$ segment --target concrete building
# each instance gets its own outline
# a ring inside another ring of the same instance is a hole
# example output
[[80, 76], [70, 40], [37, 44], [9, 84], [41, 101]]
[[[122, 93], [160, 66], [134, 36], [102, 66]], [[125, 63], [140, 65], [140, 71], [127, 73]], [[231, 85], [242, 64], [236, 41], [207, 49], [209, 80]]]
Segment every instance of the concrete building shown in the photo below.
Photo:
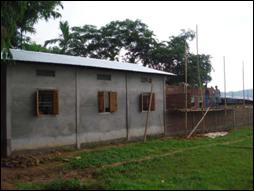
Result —
[[6, 64], [1, 63], [1, 140], [2, 154], [9, 155], [12, 151], [66, 145], [75, 145], [79, 147], [81, 143], [97, 142], [101, 141], [125, 138], [128, 140], [132, 138], [144, 135], [145, 124], [150, 97], [151, 86], [153, 85], [151, 111], [149, 117], [149, 121], [148, 135], [155, 134], [163, 134], [165, 127], [165, 76], [174, 74], [152, 69], [135, 64], [125, 63], [80, 57], [53, 54], [19, 50], [11, 50], [14, 62]]

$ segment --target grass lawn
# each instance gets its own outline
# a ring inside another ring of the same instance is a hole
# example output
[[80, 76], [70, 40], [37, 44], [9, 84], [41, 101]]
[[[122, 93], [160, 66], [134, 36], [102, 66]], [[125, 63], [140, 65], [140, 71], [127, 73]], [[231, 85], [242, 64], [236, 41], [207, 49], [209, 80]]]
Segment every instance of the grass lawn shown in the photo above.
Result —
[[18, 183], [16, 188], [23, 189], [91, 189], [95, 188], [104, 189], [249, 189], [253, 189], [253, 130], [249, 128], [242, 128], [244, 129], [233, 130], [226, 136], [213, 139], [204, 137], [196, 137], [188, 140], [184, 139], [154, 138], [148, 139], [146, 143], [140, 142], [131, 143], [116, 147], [107, 147], [88, 152], [82, 152], [79, 157], [75, 157], [69, 161], [65, 163], [64, 168], [70, 171], [92, 169], [95, 171], [92, 183], [88, 181], [83, 181], [75, 178], [66, 180], [62, 179], [53, 180], [47, 184], [41, 185], [26, 183]]

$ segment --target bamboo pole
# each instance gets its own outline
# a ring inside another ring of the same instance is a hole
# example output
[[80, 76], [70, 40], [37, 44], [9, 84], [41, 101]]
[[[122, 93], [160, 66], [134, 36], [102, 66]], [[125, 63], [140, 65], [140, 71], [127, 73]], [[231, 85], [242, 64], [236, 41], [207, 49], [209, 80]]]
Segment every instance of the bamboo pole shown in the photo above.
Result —
[[76, 68], [75, 73], [75, 115], [76, 113], [75, 117], [76, 135], [76, 148], [79, 149], [80, 149], [79, 131], [80, 120], [80, 116], [79, 103], [80, 103], [79, 98], [80, 100], [79, 96], [79, 92], [78, 79], [78, 72]]
[[144, 139], [144, 143], [146, 141], [147, 131], [148, 124], [149, 120], [149, 115], [151, 108], [152, 96], [154, 95], [152, 94], [153, 88], [153, 79], [151, 82], [151, 89], [149, 99], [150, 97], [149, 101], [149, 105], [147, 113], [146, 122], [145, 126]]
[[244, 83], [244, 61], [242, 64], [242, 70], [243, 76], [242, 74], [243, 86], [243, 105], [245, 108], [245, 96]]
[[187, 44], [185, 41], [185, 87], [184, 85], [185, 89], [185, 128], [187, 132], [188, 123], [188, 119], [187, 108], [188, 107], [187, 104], [187, 89], [188, 91], [187, 86]]
[[202, 112], [203, 110], [204, 105], [203, 100], [202, 85], [201, 83], [200, 72], [199, 59], [198, 44], [198, 25], [196, 25], [196, 48], [197, 62], [198, 76], [200, 91], [201, 98], [202, 102]]
[[225, 56], [223, 56], [223, 60], [224, 72], [224, 104], [225, 116], [226, 118], [226, 109], [227, 105], [226, 96], [226, 78], [225, 63]]
[[236, 120], [235, 111], [235, 107], [233, 110], [233, 126], [235, 129], [236, 125]]
[[129, 104], [128, 89], [128, 76], [126, 71], [125, 76], [125, 83], [126, 99], [126, 136], [128, 142], [129, 139]]
[[251, 126], [251, 116], [252, 118], [251, 112], [251, 108], [250, 107], [248, 108], [249, 114], [249, 123]]
[[199, 125], [203, 120], [208, 112], [210, 108], [211, 107], [208, 107], [205, 113], [198, 123], [193, 129], [187, 137], [188, 138], [192, 137], [191, 136], [195, 131]]
[[[202, 101], [202, 105], [201, 109], [203, 116], [204, 114], [204, 104], [203, 91], [200, 75], [200, 70], [199, 59], [198, 44], [198, 25], [196, 25], [196, 46], [197, 62], [198, 76], [199, 84], [200, 92], [200, 96]], [[203, 123], [203, 131], [205, 128], [205, 123]]]

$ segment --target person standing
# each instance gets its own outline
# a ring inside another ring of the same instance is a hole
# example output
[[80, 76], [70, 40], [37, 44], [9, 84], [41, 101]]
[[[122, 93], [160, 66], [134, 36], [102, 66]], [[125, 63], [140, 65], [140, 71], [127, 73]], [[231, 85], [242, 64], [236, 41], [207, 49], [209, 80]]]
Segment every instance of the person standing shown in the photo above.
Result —
[[218, 106], [220, 104], [221, 100], [220, 95], [221, 97], [220, 89], [219, 91], [217, 84], [215, 87], [215, 94], [216, 102], [216, 106]]
[[205, 107], [208, 107], [209, 105], [209, 101], [210, 93], [208, 87], [207, 89], [207, 85], [205, 85]]
[[216, 104], [216, 92], [214, 88], [212, 87], [214, 86], [211, 86], [210, 93], [210, 106], [214, 107]]

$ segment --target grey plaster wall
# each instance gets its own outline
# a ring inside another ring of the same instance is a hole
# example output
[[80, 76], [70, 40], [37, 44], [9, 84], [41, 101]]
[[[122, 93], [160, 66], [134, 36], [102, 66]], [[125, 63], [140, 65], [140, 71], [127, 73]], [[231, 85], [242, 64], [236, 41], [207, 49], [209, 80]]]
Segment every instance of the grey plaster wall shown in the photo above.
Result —
[[163, 87], [164, 89], [163, 82], [164, 84], [163, 76], [143, 74], [141, 73], [128, 73], [127, 79], [128, 89], [127, 95], [128, 93], [129, 109], [128, 115], [129, 121], [129, 138], [140, 136], [144, 136], [145, 123], [146, 125], [147, 112], [140, 112], [139, 103], [139, 97], [142, 92], [151, 92], [151, 83], [141, 82], [141, 77], [151, 77], [153, 82], [153, 91], [155, 94], [155, 111], [151, 111], [149, 114], [149, 127], [146, 134], [160, 134], [164, 133], [163, 118]]
[[[74, 69], [71, 67], [65, 67], [54, 65], [36, 64], [24, 64], [18, 63], [7, 68], [10, 73], [10, 83], [8, 87], [11, 97], [11, 122], [12, 150], [34, 148], [40, 147], [55, 146], [66, 144], [75, 144], [75, 138], [75, 82]], [[44, 115], [37, 117], [35, 115], [35, 93], [37, 89], [58, 89], [59, 93], [59, 101], [60, 115]], [[36, 69], [46, 69], [55, 70], [56, 77], [36, 76]]]
[[[82, 69], [78, 71], [78, 82], [80, 102], [80, 114], [79, 137], [80, 143], [122, 138], [126, 136], [126, 130], [125, 107], [126, 103], [125, 98], [125, 76], [123, 72], [110, 70], [90, 69]], [[117, 92], [117, 97], [118, 107], [116, 112], [110, 113], [99, 113], [98, 110], [98, 96], [97, 98], [98, 91], [110, 91]], [[97, 74], [111, 74], [111, 80], [97, 80]]]
[[[8, 66], [8, 81], [7, 94], [10, 99], [7, 108], [7, 124], [9, 118], [11, 132], [12, 150], [16, 150], [65, 145], [80, 143], [96, 142], [106, 140], [110, 140], [127, 137], [131, 139], [132, 137], [143, 136], [144, 132], [146, 116], [146, 112], [140, 112], [139, 107], [139, 95], [143, 92], [150, 92], [151, 84], [141, 82], [141, 76], [150, 76], [140, 73], [128, 72], [90, 68], [85, 68], [50, 64], [28, 63], [19, 63]], [[35, 100], [35, 93], [37, 89], [58, 89], [59, 93], [59, 105], [60, 111], [59, 115], [43, 115], [39, 117], [35, 116], [34, 104]], [[164, 132], [163, 121], [163, 76], [154, 75], [150, 75], [153, 80], [153, 91], [155, 92], [156, 110], [150, 113], [150, 127], [147, 134], [161, 134]], [[97, 95], [98, 91], [112, 91], [117, 92], [118, 102], [118, 108], [117, 112], [111, 113], [98, 113], [98, 100]], [[55, 70], [56, 77], [48, 77], [36, 76], [36, 69], [46, 69]], [[97, 74], [111, 74], [111, 81], [97, 80]]]

